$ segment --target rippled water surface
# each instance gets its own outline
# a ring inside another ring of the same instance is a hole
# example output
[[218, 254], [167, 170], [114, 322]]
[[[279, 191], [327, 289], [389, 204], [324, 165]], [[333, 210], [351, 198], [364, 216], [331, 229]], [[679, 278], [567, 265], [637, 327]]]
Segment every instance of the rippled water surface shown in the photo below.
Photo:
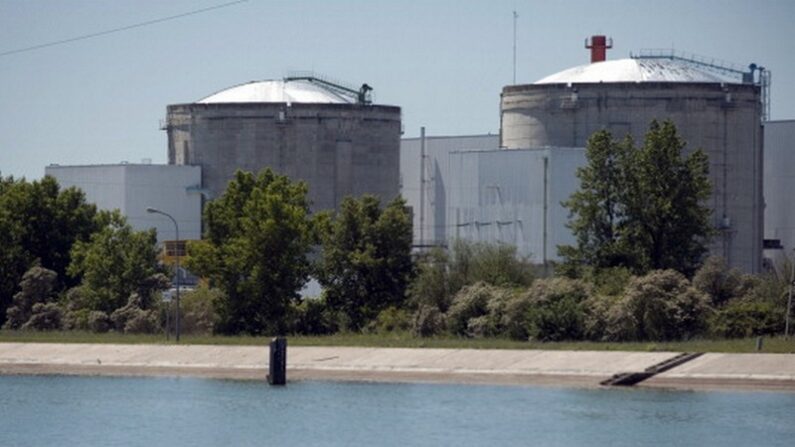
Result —
[[125, 378], [44, 376], [0, 376], [0, 446], [36, 445], [154, 446], [169, 445], [199, 446], [426, 445], [456, 445], [635, 446], [639, 445], [792, 446], [795, 441], [795, 394], [662, 391], [635, 389], [570, 389], [449, 385], [294, 382], [283, 388], [272, 388], [263, 382], [229, 381], [186, 378]]

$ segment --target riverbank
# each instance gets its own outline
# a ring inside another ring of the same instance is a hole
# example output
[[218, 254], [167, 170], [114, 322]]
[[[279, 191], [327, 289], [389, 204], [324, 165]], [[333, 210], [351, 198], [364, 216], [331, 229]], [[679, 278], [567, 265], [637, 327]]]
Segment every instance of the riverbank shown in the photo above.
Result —
[[[395, 331], [384, 333], [341, 333], [319, 336], [289, 335], [290, 347], [336, 347], [340, 346], [378, 348], [409, 348], [531, 350], [578, 351], [703, 352], [714, 353], [757, 353], [757, 338], [721, 339], [696, 339], [684, 341], [652, 342], [608, 342], [574, 341], [551, 342], [511, 340], [497, 337], [471, 338], [449, 336], [417, 337], [408, 332]], [[101, 333], [74, 331], [18, 331], [0, 330], [0, 343], [56, 343], [169, 345], [174, 343], [173, 339], [167, 341], [163, 334], [128, 334], [115, 332]], [[266, 346], [270, 340], [270, 336], [182, 334], [182, 345]], [[764, 337], [762, 353], [795, 353], [795, 337], [787, 339], [779, 337]]]
[[[288, 380], [336, 380], [529, 385], [594, 387], [615, 374], [641, 371], [680, 354], [675, 352], [564, 351], [491, 349], [435, 349], [290, 346], [288, 350]], [[50, 343], [0, 343], [0, 374], [58, 374], [148, 376], [187, 376], [232, 379], [265, 380], [268, 367], [268, 352], [266, 346], [74, 344]], [[638, 385], [684, 389], [742, 389], [788, 391], [795, 392], [795, 354], [732, 354], [708, 353], [656, 376]]]

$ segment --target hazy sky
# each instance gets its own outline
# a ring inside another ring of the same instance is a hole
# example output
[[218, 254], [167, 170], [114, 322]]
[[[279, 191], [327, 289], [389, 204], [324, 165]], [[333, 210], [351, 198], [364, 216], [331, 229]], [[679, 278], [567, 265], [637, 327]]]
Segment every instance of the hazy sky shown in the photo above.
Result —
[[[420, 126], [426, 126], [430, 135], [499, 132], [499, 93], [512, 79], [512, 9], [518, 11], [518, 82], [532, 82], [554, 72], [588, 62], [589, 55], [582, 41], [593, 33], [611, 35], [615, 47], [607, 53], [610, 60], [627, 57], [630, 51], [646, 48], [671, 48], [717, 58], [745, 66], [753, 61], [772, 70], [772, 119], [795, 119], [795, 0], [721, 1], [609, 1], [282, 1], [250, 0], [245, 3], [158, 24], [28, 52], [0, 56], [0, 174], [39, 178], [48, 163], [77, 164], [136, 162], [148, 157], [156, 163], [166, 162], [166, 135], [157, 128], [168, 104], [191, 102], [227, 87], [253, 80], [280, 78], [292, 70], [312, 70], [357, 85], [366, 82], [375, 88], [375, 102], [401, 106], [406, 137], [418, 135]], [[0, 53], [125, 26], [225, 3], [221, 0], [0, 0]]]

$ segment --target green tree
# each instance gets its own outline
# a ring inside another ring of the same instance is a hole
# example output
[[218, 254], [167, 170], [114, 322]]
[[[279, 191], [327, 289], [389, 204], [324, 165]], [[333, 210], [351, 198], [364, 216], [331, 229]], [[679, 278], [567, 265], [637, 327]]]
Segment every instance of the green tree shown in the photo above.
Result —
[[70, 275], [82, 277], [79, 296], [74, 303], [69, 303], [72, 307], [102, 312], [109, 314], [126, 305], [133, 295], [140, 308], [149, 308], [153, 303], [154, 291], [165, 286], [161, 278], [163, 271], [157, 260], [158, 250], [155, 230], [141, 231], [134, 231], [125, 218], [116, 211], [112, 213], [102, 212], [100, 220], [105, 223], [102, 229], [92, 235], [88, 242], [77, 241], [72, 249], [72, 261], [68, 269]]
[[86, 203], [84, 194], [76, 188], [60, 189], [55, 179], [46, 177], [39, 181], [29, 182], [23, 179], [18, 180], [8, 177], [0, 179], [0, 271], [0, 322], [4, 321], [7, 309], [24, 273], [37, 262], [42, 267], [56, 272], [57, 283], [53, 286], [58, 290], [78, 284], [79, 278], [67, 276], [67, 268], [71, 261], [70, 256], [72, 246], [77, 241], [85, 241], [102, 224], [96, 220], [97, 213], [95, 205]]
[[637, 149], [629, 138], [617, 143], [607, 131], [596, 132], [589, 140], [586, 152], [587, 164], [576, 172], [582, 186], [563, 204], [572, 212], [569, 226], [577, 240], [577, 246], [561, 246], [558, 251], [565, 260], [564, 271], [577, 272], [577, 267], [588, 266], [595, 268], [626, 267], [637, 273], [643, 273], [655, 269], [673, 269], [690, 276], [700, 264], [707, 250], [706, 245], [713, 231], [709, 223], [710, 211], [704, 204], [711, 192], [708, 176], [708, 159], [702, 150], [696, 150], [686, 156], [682, 155], [685, 144], [677, 134], [675, 126], [668, 120], [660, 124], [653, 120], [647, 133], [642, 147]]
[[287, 177], [275, 174], [272, 170], [266, 169], [256, 176], [251, 173], [238, 171], [222, 196], [207, 204], [205, 211], [205, 240], [189, 243], [188, 268], [209, 280], [210, 286], [221, 289], [225, 294], [215, 301], [218, 315], [216, 331], [223, 333], [275, 334], [286, 332], [289, 304], [298, 299], [300, 290], [307, 280], [310, 267], [308, 258], [313, 236], [305, 183], [292, 182]]
[[412, 231], [410, 218], [403, 199], [396, 199], [382, 209], [378, 199], [368, 194], [357, 200], [349, 197], [343, 200], [338, 213], [328, 225], [328, 230], [322, 233], [322, 254], [317, 266], [318, 280], [325, 290], [327, 304], [333, 310], [343, 312], [348, 319], [348, 329], [360, 330], [383, 310], [391, 306], [401, 307], [405, 299], [406, 290], [413, 273], [411, 254]]

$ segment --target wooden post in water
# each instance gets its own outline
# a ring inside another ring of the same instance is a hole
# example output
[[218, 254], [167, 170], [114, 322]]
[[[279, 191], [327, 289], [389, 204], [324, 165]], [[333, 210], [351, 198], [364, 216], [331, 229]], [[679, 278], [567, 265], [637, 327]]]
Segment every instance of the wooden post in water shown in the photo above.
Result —
[[270, 343], [269, 368], [268, 381], [270, 385], [286, 385], [286, 355], [287, 341], [285, 337], [274, 337]]

